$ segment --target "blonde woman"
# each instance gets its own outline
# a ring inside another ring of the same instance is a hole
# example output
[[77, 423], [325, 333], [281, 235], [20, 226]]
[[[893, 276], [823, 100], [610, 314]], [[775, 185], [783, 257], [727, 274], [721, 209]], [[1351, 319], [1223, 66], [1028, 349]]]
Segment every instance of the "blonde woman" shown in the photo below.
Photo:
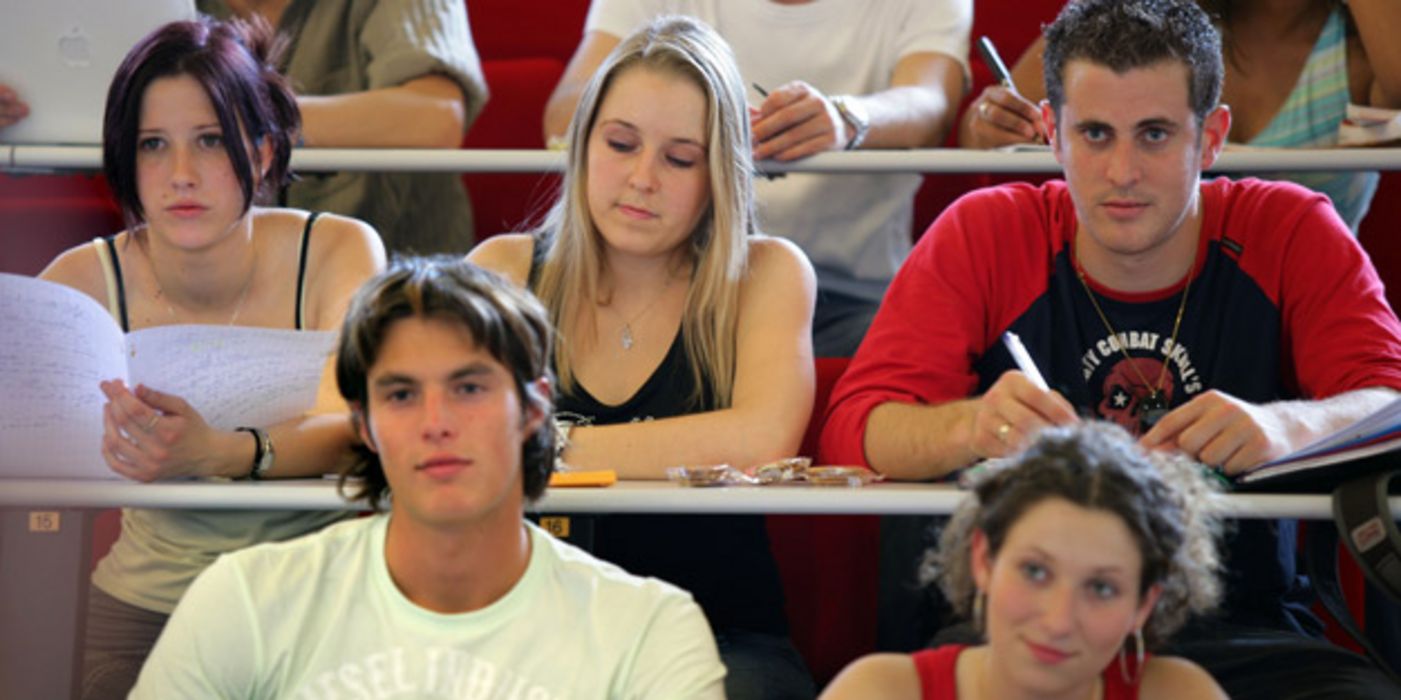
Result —
[[[744, 468], [795, 453], [810, 413], [814, 388], [810, 331], [816, 283], [810, 264], [793, 244], [755, 232], [750, 137], [743, 86], [728, 46], [709, 28], [693, 19], [661, 18], [621, 42], [587, 86], [571, 124], [569, 161], [559, 200], [537, 232], [490, 238], [468, 257], [532, 289], [544, 303], [562, 336], [554, 356], [559, 382], [558, 410], [573, 421], [561, 459], [574, 467], [616, 469], [624, 479], [661, 479], [669, 466], [728, 464]], [[778, 697], [791, 688], [811, 695], [811, 680], [787, 638], [781, 589], [761, 517], [628, 516], [602, 519], [595, 534], [595, 553], [636, 573], [655, 575], [692, 591], [709, 618], [729, 670], [726, 685], [729, 697]]]

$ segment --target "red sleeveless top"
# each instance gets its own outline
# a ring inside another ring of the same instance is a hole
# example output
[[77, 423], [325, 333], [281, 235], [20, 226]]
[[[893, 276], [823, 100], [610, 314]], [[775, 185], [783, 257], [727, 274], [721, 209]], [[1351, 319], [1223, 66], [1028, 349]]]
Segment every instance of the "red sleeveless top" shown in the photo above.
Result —
[[[965, 649], [966, 645], [947, 645], [919, 651], [911, 654], [920, 680], [922, 700], [957, 700], [956, 664], [959, 654]], [[1115, 664], [1111, 664], [1101, 673], [1104, 689], [1103, 700], [1138, 700], [1138, 686], [1128, 684]]]

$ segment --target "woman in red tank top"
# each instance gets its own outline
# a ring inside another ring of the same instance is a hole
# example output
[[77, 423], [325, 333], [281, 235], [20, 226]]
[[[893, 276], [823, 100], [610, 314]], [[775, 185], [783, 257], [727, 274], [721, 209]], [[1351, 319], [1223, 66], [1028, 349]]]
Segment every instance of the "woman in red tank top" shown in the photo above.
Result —
[[855, 661], [833, 681], [822, 697], [828, 699], [872, 697], [951, 700], [1037, 698], [1115, 699], [1148, 698], [1225, 698], [1224, 693], [1204, 670], [1186, 660], [1147, 654], [1192, 615], [1212, 609], [1219, 599], [1216, 497], [1197, 465], [1182, 459], [1146, 454], [1125, 431], [1111, 424], [1086, 424], [1046, 431], [1022, 455], [975, 470], [973, 490], [945, 528], [938, 551], [927, 554], [923, 569], [925, 581], [937, 580], [956, 611], [969, 616], [986, 641], [978, 646], [948, 645], [910, 655], [878, 654]]

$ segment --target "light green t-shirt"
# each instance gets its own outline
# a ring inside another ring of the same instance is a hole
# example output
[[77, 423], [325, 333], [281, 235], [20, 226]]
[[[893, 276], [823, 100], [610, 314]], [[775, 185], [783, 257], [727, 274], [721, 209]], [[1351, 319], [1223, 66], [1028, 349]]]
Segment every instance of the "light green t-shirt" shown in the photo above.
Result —
[[195, 581], [166, 627], [141, 674], [131, 698], [521, 698], [722, 698], [724, 672], [708, 623], [688, 593], [659, 580], [634, 576], [528, 525], [532, 548], [527, 570], [506, 595], [481, 610], [445, 615], [421, 608], [405, 597], [391, 579], [384, 556], [388, 514], [342, 523], [291, 542], [261, 545], [222, 557]]

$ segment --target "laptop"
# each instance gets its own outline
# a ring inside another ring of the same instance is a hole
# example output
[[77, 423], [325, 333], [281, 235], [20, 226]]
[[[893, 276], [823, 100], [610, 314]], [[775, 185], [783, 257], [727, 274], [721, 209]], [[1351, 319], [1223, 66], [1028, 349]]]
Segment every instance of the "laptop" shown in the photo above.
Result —
[[0, 0], [0, 71], [0, 83], [10, 85], [29, 106], [29, 116], [10, 126], [0, 129], [0, 144], [101, 144], [103, 111], [111, 79], [124, 56], [139, 40], [164, 23], [197, 16], [192, 0]]

